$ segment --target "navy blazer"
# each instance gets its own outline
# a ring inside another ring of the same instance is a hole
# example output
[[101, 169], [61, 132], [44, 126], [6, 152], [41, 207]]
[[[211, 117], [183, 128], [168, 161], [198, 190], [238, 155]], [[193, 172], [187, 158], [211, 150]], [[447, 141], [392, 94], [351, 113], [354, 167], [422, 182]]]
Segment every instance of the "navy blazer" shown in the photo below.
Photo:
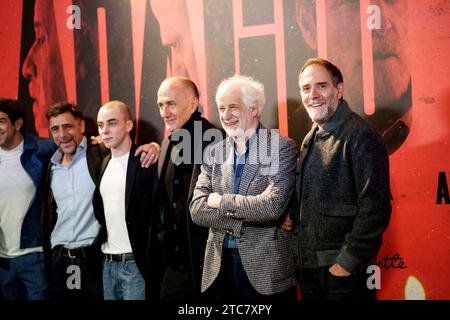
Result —
[[51, 139], [44, 139], [32, 136], [26, 135], [24, 137], [24, 148], [21, 157], [21, 163], [24, 169], [30, 176], [36, 188], [36, 192], [22, 223], [20, 245], [21, 249], [37, 247], [42, 245], [40, 222], [40, 218], [41, 206], [45, 196], [45, 182], [43, 178], [45, 174], [46, 169], [51, 157], [56, 150], [56, 146]]

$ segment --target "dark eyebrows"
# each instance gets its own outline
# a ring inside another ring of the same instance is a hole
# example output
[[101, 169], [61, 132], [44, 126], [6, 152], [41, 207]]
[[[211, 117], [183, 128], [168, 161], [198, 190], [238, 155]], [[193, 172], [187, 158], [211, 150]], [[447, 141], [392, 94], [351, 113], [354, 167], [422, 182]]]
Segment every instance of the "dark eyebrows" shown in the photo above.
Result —
[[158, 107], [159, 106], [167, 104], [170, 105], [175, 104], [175, 100], [169, 100], [167, 101], [161, 102], [157, 102]]
[[[322, 85], [325, 85], [330, 84], [326, 81], [322, 81], [324, 82], [319, 82], [312, 84], [315, 85], [320, 85], [318, 86]], [[309, 84], [305, 84], [300, 88], [304, 88], [312, 86], [308, 83]]]

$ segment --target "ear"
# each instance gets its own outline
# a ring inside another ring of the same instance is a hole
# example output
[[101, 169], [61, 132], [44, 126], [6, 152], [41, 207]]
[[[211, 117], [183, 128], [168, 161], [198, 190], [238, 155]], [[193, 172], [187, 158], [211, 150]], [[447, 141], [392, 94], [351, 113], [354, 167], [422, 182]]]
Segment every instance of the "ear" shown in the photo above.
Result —
[[126, 123], [126, 129], [128, 133], [133, 129], [133, 121], [131, 120], [127, 120]]
[[20, 119], [17, 119], [14, 123], [15, 130], [18, 132], [20, 131], [24, 123], [24, 120], [22, 118], [18, 118]]
[[337, 86], [338, 94], [338, 98], [339, 100], [343, 98], [344, 86], [343, 82], [339, 83]]
[[195, 112], [197, 110], [199, 103], [199, 99], [197, 97], [193, 96], [191, 99], [191, 114]]
[[85, 130], [85, 122], [82, 118], [82, 120], [80, 120], [80, 127], [83, 134], [84, 134]]
[[260, 106], [257, 104], [256, 104], [250, 107], [250, 113], [252, 117], [256, 118], [260, 116]]
[[304, 39], [307, 44], [311, 49], [316, 50], [317, 48], [317, 35], [316, 16], [315, 7], [310, 0], [296, 0], [296, 18], [297, 24], [302, 34]]

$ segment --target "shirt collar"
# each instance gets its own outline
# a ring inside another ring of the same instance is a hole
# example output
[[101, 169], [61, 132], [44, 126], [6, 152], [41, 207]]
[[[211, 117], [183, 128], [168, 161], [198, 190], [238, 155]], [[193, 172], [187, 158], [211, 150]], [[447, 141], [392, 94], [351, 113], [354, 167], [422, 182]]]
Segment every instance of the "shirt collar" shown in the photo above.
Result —
[[338, 106], [335, 112], [331, 117], [319, 130], [319, 132], [323, 132], [322, 131], [330, 133], [340, 126], [352, 112], [352, 111], [345, 100], [342, 100]]
[[177, 144], [181, 142], [183, 140], [177, 141], [172, 141], [172, 136], [174, 132], [175, 134], [178, 130], [183, 129], [184, 129], [190, 132], [194, 132], [195, 121], [201, 121], [201, 114], [198, 110], [194, 111], [189, 119], [181, 128], [177, 129], [167, 137], [170, 143], [175, 144]]
[[[246, 150], [244, 153], [245, 155], [249, 149], [250, 144], [256, 139], [257, 135], [257, 134], [261, 128], [261, 123], [258, 123], [258, 124], [255, 131], [254, 131], [246, 141], [245, 147], [246, 145]], [[227, 143], [229, 143], [232, 147], [235, 153], [236, 153], [235, 143], [232, 137], [231, 136], [227, 136]]]

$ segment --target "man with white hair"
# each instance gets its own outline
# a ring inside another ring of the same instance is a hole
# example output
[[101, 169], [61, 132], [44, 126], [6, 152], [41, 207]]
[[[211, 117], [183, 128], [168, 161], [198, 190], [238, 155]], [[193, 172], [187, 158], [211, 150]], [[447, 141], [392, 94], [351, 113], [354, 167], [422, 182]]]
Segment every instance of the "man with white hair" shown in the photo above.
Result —
[[268, 132], [260, 122], [261, 112], [265, 102], [264, 85], [250, 77], [236, 75], [231, 78], [223, 80], [217, 89], [216, 98], [221, 123], [228, 137], [220, 142], [208, 148], [203, 163], [190, 206], [191, 218], [196, 224], [210, 228], [205, 257], [202, 281], [202, 293], [211, 287], [218, 302], [237, 301], [275, 301], [294, 302], [296, 297], [294, 269], [294, 261], [289, 251], [286, 232], [280, 228], [280, 221], [284, 216], [294, 186], [296, 146], [295, 142], [288, 138], [279, 136], [277, 132]]

